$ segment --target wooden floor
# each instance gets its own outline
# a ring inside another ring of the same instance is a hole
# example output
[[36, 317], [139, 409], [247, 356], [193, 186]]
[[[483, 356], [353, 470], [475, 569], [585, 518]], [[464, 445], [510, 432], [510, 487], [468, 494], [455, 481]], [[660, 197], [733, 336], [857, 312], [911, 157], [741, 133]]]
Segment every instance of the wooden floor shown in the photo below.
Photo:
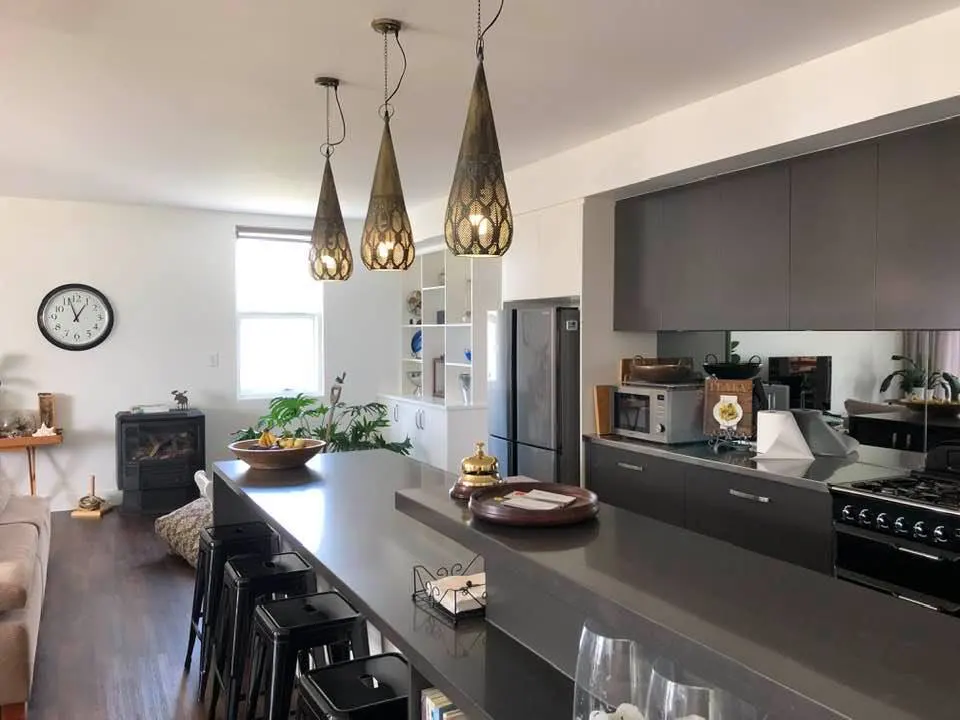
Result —
[[189, 676], [182, 674], [194, 573], [181, 559], [168, 555], [164, 544], [154, 535], [152, 518], [124, 516], [114, 511], [100, 520], [74, 520], [66, 513], [54, 513], [48, 583], [40, 631], [33, 694], [28, 716], [30, 720], [163, 720], [205, 718], [205, 710], [194, 702], [197, 674], [197, 651]]

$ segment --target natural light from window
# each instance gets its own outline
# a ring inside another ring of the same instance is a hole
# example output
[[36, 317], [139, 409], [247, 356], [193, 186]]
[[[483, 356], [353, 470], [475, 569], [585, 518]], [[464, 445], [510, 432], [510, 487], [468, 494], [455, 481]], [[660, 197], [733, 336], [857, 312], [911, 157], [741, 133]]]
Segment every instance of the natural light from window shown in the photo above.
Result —
[[311, 277], [308, 262], [309, 243], [303, 242], [246, 237], [236, 239], [236, 286], [238, 353], [238, 397], [243, 398], [261, 398], [300, 392], [318, 394], [322, 392], [321, 344], [322, 340], [322, 285]]

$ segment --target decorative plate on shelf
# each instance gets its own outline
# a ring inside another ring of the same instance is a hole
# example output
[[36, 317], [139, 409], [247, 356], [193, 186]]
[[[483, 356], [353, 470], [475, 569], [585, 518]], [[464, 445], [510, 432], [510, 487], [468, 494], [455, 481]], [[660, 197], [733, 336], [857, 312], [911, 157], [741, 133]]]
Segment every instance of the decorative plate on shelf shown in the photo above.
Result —
[[[474, 517], [495, 524], [531, 527], [544, 527], [570, 525], [588, 521], [596, 517], [599, 509], [597, 495], [588, 489], [554, 483], [512, 481], [472, 492], [467, 508]], [[554, 502], [559, 496], [565, 498], [563, 503]]]
[[411, 350], [414, 356], [419, 356], [422, 349], [422, 330], [417, 330], [413, 335], [411, 339]]

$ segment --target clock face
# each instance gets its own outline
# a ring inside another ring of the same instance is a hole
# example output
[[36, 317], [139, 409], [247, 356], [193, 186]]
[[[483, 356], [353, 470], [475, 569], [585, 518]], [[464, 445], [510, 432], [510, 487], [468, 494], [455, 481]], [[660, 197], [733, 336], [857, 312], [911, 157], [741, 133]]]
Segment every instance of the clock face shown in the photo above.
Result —
[[68, 350], [85, 350], [97, 346], [106, 339], [112, 329], [114, 320], [112, 308], [106, 297], [96, 289], [86, 285], [73, 283], [58, 287], [48, 293], [40, 303], [37, 318], [41, 333], [53, 344], [60, 348]]

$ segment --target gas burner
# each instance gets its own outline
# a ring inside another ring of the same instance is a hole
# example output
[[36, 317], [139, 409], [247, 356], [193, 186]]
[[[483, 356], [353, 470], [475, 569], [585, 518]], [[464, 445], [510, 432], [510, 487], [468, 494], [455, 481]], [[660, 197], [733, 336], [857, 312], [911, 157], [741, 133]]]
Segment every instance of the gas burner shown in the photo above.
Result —
[[941, 477], [921, 472], [916, 472], [907, 477], [855, 482], [850, 484], [850, 488], [892, 499], [902, 499], [960, 512], [960, 479]]

